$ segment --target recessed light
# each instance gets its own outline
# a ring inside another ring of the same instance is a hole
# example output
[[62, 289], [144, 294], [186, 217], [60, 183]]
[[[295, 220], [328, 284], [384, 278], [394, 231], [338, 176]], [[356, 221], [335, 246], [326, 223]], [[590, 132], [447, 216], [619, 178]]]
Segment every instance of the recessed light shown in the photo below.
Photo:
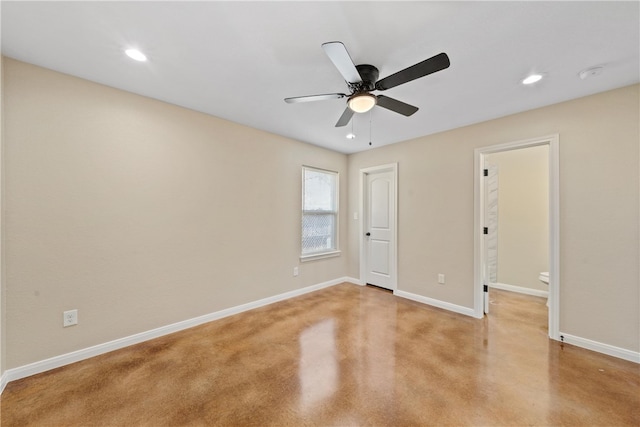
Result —
[[132, 49], [129, 49], [125, 50], [126, 55], [133, 59], [137, 61], [143, 62], [147, 60], [147, 57], [143, 53], [136, 49], [130, 48]]
[[531, 84], [535, 83], [541, 80], [544, 77], [540, 74], [532, 74], [522, 80], [522, 84], [528, 85]]
[[349, 139], [355, 139], [356, 137], [357, 136], [353, 133], [350, 133], [346, 135], [346, 138]]

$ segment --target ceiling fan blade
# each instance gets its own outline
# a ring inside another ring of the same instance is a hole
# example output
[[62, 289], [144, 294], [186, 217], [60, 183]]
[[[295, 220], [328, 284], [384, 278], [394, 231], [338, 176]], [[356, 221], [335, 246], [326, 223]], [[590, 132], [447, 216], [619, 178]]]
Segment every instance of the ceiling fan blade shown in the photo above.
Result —
[[377, 90], [386, 90], [399, 85], [403, 84], [430, 74], [447, 68], [450, 66], [450, 61], [446, 53], [441, 53], [396, 73], [382, 79], [377, 82], [375, 86]]
[[348, 96], [346, 94], [338, 93], [331, 94], [327, 94], [315, 95], [295, 97], [286, 98], [283, 100], [287, 103], [298, 103], [315, 101], [319, 101], [333, 99], [338, 99], [343, 98]]
[[336, 127], [342, 127], [348, 124], [352, 117], [354, 113], [348, 106], [347, 107], [339, 119], [335, 126]]
[[377, 105], [403, 115], [406, 116], [410, 116], [418, 111], [418, 107], [413, 106], [397, 100], [393, 98], [387, 97], [383, 95], [379, 95], [377, 98]]
[[329, 58], [333, 63], [341, 74], [347, 83], [357, 83], [362, 82], [362, 79], [346, 48], [343, 43], [335, 41], [337, 42], [329, 42], [322, 44], [322, 47]]

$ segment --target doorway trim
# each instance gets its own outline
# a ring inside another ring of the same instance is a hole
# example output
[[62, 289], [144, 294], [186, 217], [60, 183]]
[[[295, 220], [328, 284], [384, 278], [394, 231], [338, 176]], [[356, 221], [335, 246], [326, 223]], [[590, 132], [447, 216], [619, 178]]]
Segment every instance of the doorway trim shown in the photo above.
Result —
[[484, 215], [484, 187], [482, 177], [482, 172], [486, 155], [501, 152], [544, 145], [549, 146], [549, 298], [549, 311], [548, 332], [551, 339], [560, 340], [559, 323], [559, 296], [560, 272], [559, 249], [560, 242], [559, 221], [559, 134], [478, 148], [474, 149], [474, 317], [479, 318], [484, 317], [482, 268], [486, 262], [484, 253], [482, 232], [485, 220]]
[[394, 292], [398, 290], [397, 281], [397, 252], [398, 247], [397, 243], [398, 237], [398, 162], [371, 167], [361, 168], [359, 174], [359, 191], [358, 214], [359, 222], [358, 226], [359, 240], [359, 262], [360, 266], [359, 270], [359, 280], [362, 285], [366, 285], [366, 258], [365, 243], [364, 239], [365, 235], [364, 225], [365, 205], [364, 207], [365, 199], [364, 195], [365, 187], [365, 176], [371, 173], [389, 171], [393, 172], [394, 184], [394, 194], [392, 202], [394, 213], [394, 235], [392, 241], [393, 249], [390, 270], [391, 285]]

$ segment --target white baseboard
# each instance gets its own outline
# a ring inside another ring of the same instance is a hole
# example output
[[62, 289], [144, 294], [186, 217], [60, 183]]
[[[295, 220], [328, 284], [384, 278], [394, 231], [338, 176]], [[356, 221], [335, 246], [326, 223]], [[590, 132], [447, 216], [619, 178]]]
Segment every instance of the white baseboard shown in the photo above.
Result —
[[564, 343], [573, 345], [611, 356], [640, 364], [640, 352], [636, 352], [606, 344], [560, 332], [560, 336], [564, 338]]
[[358, 279], [350, 277], [346, 277], [345, 276], [344, 281], [354, 284], [362, 286], [366, 286], [366, 283]]
[[548, 291], [540, 290], [519, 286], [501, 283], [490, 283], [488, 287], [513, 292], [529, 295], [540, 297], [548, 298]]
[[83, 349], [11, 369], [6, 370], [1, 377], [0, 386], [0, 394], [8, 382], [27, 377], [116, 350], [163, 336], [226, 317], [295, 297], [345, 282], [354, 283], [354, 279], [344, 277], [269, 297], [183, 321], [115, 340]]
[[[344, 277], [277, 295], [216, 312], [119, 339], [19, 367], [7, 370], [0, 377], [0, 395], [9, 382], [47, 371], [109, 352], [203, 324], [212, 321], [288, 299], [345, 282], [352, 283], [358, 285], [364, 285], [360, 280], [349, 277]], [[640, 364], [640, 353], [564, 333], [560, 333], [566, 343]], [[395, 290], [394, 295], [411, 300], [468, 316], [475, 317], [474, 309], [403, 291]]]
[[6, 373], [5, 371], [0, 377], [0, 395], [1, 395], [5, 388], [8, 382], [8, 381]]
[[475, 317], [475, 313], [474, 309], [457, 305], [447, 302], [434, 299], [420, 295], [415, 294], [399, 290], [395, 290], [394, 295], [421, 303], [450, 311], [469, 316]]

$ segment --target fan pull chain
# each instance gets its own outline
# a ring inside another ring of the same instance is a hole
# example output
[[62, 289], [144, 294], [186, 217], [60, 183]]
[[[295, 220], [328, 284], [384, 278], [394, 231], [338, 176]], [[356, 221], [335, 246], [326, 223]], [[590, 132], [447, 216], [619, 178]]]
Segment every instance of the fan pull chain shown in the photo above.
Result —
[[371, 147], [372, 143], [371, 141], [372, 139], [372, 110], [370, 110], [369, 125], [369, 144]]

